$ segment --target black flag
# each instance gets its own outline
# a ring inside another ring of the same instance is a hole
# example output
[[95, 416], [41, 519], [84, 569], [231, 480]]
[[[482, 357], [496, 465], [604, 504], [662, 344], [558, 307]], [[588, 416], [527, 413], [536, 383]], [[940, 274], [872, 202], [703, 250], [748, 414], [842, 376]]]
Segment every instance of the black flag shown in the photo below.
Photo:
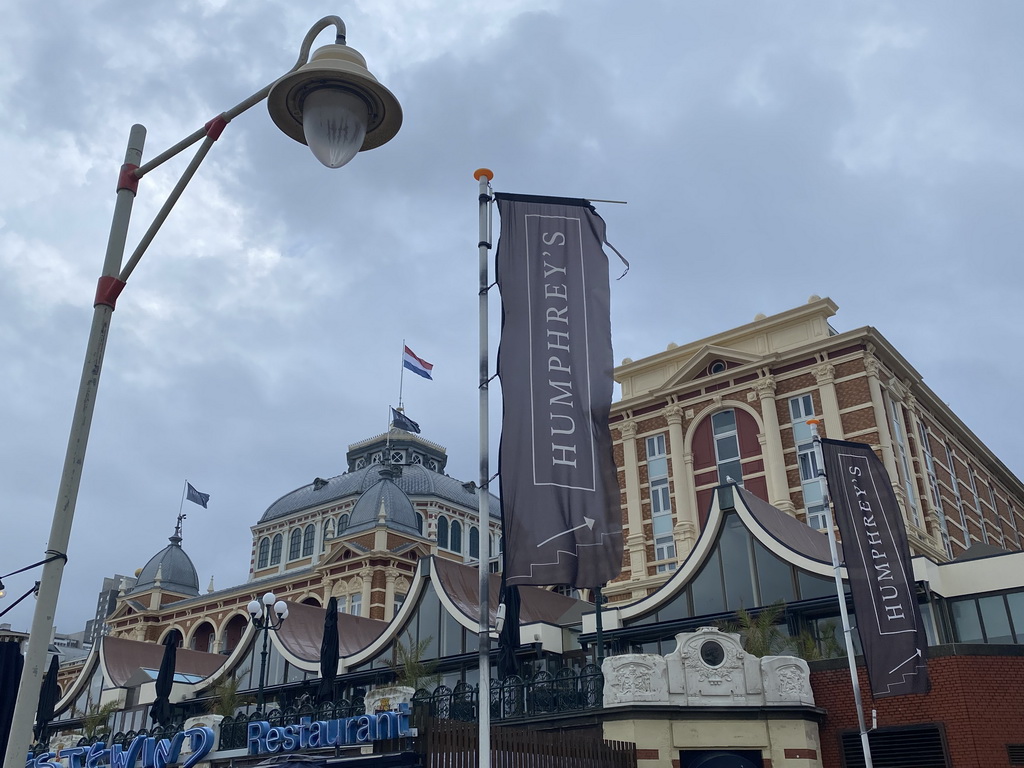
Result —
[[211, 495], [200, 492], [194, 488], [191, 484], [187, 482], [187, 490], [186, 497], [189, 501], [197, 504], [207, 509], [207, 505]]
[[392, 407], [392, 425], [397, 428], [412, 433], [419, 434], [421, 430], [418, 424], [401, 412]]
[[608, 264], [603, 248], [606, 225], [586, 200], [496, 194], [501, 223], [496, 272], [502, 299], [502, 326], [498, 360], [504, 408], [499, 458], [506, 583], [510, 585], [570, 585], [593, 588], [614, 579], [621, 571], [623, 544], [619, 492], [608, 421], [613, 387]]
[[838, 526], [842, 535], [843, 549], [860, 637], [873, 696], [877, 698], [909, 694], [927, 693], [930, 687], [924, 653], [926, 639], [916, 595], [909, 547], [902, 515], [885, 468], [868, 444], [822, 439], [821, 443], [825, 472]]

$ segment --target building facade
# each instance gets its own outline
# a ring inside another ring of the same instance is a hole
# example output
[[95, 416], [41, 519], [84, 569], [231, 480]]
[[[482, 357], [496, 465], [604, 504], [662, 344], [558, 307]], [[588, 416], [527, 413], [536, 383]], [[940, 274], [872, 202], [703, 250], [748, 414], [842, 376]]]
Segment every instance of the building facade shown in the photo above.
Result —
[[[346, 473], [327, 479], [317, 478], [274, 501], [251, 529], [253, 538], [249, 581], [226, 589], [201, 592], [196, 570], [182, 546], [180, 528], [170, 539], [170, 544], [151, 558], [132, 585], [122, 584], [115, 611], [106, 619], [112, 635], [139, 641], [160, 642], [173, 633], [185, 649], [227, 654], [236, 647], [249, 621], [246, 606], [254, 595], [272, 591], [286, 601], [323, 607], [331, 597], [337, 598], [340, 612], [388, 622], [403, 605], [420, 558], [433, 555], [459, 563], [475, 561], [479, 557], [478, 490], [473, 482], [462, 482], [443, 473], [448, 459], [444, 447], [393, 427], [389, 432], [349, 446]], [[499, 502], [492, 496], [489, 534], [495, 553], [500, 540]]]
[[838, 307], [830, 300], [812, 297], [807, 304], [688, 344], [636, 361], [627, 358], [614, 372], [623, 394], [610, 415], [626, 536], [623, 574], [604, 591], [612, 601], [639, 599], [663, 582], [688, 554], [705, 521], [713, 488], [732, 480], [817, 530], [825, 526], [825, 514], [807, 420], [818, 419], [821, 436], [870, 444], [881, 456], [901, 506], [913, 552], [941, 562], [952, 559], [978, 543], [1012, 551], [1021, 549], [1024, 526], [1024, 486], [925, 383], [913, 366], [872, 326], [839, 333], [829, 324]]

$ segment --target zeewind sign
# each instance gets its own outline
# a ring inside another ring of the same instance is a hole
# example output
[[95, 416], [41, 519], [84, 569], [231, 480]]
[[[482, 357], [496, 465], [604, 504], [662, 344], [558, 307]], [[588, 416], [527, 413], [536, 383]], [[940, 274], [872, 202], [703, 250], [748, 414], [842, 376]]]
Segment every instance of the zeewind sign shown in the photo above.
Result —
[[[402, 704], [398, 710], [324, 721], [312, 721], [308, 716], [295, 725], [272, 726], [266, 721], [249, 722], [247, 729], [247, 753], [252, 756], [308, 749], [365, 745], [380, 739], [390, 739], [415, 735], [409, 724], [410, 711], [407, 704]], [[178, 733], [169, 739], [158, 739], [141, 735], [134, 738], [126, 748], [114, 743], [109, 748], [102, 742], [89, 746], [74, 747], [28, 756], [25, 768], [154, 768], [165, 768], [179, 764], [185, 740], [189, 738], [191, 751], [180, 764], [179, 768], [191, 768], [208, 758], [215, 745], [215, 734], [209, 727], [196, 727]]]

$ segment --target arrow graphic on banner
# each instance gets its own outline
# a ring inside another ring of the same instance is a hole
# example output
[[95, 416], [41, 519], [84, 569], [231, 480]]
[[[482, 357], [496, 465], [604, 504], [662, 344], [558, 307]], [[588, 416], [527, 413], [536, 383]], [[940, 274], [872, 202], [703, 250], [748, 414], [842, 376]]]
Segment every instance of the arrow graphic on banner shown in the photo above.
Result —
[[583, 516], [584, 523], [573, 528], [558, 533], [541, 542], [537, 546], [538, 549], [547, 543], [561, 536], [568, 534], [585, 527], [592, 529], [595, 523], [594, 519]]
[[922, 656], [922, 652], [919, 648], [915, 654], [910, 657], [901, 663], [891, 670], [889, 674], [893, 673], [901, 667], [914, 660]]

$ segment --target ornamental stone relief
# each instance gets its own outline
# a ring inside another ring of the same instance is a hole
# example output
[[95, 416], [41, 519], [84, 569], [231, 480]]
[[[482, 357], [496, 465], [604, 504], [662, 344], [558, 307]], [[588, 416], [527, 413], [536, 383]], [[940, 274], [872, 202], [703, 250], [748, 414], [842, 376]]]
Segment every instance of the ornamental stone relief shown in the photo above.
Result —
[[776, 394], [777, 384], [776, 380], [774, 376], [769, 375], [761, 378], [755, 382], [755, 386], [758, 396], [762, 399], [767, 399], [774, 398]]
[[602, 668], [605, 679], [604, 690], [604, 698], [606, 706], [641, 702], [660, 703], [668, 701], [668, 689], [665, 659], [661, 656], [645, 654], [624, 654], [606, 658]]
[[724, 632], [712, 627], [702, 627], [698, 631], [676, 635], [677, 649], [665, 656], [646, 654], [626, 654], [605, 659], [602, 669], [605, 676], [604, 703], [606, 707], [647, 704], [667, 704], [681, 706], [773, 706], [814, 705], [809, 679], [809, 668], [803, 659], [785, 656], [754, 657], [744, 651], [738, 634]]

